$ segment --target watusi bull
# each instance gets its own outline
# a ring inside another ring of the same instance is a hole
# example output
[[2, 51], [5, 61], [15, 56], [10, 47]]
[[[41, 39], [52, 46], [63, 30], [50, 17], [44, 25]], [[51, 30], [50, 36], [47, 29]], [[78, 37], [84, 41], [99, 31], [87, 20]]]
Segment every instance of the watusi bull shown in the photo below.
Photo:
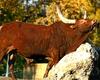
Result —
[[[55, 23], [49, 26], [37, 25], [30, 24], [21, 22], [11, 22], [3, 25], [0, 31], [0, 61], [2, 60], [4, 56], [10, 53], [14, 54], [12, 55], [16, 54], [20, 55], [27, 59], [33, 59], [35, 57], [48, 57], [48, 61], [49, 61], [45, 72], [44, 77], [47, 77], [48, 75], [49, 70], [53, 67], [52, 66], [56, 64], [64, 55], [77, 49], [81, 43], [82, 44], [85, 41], [95, 25], [96, 25], [96, 21], [94, 20], [83, 19], [75, 20], [68, 19], [64, 18], [62, 14], [61, 14], [59, 9], [57, 6], [57, 11], [58, 15], [62, 21], [58, 22]], [[13, 63], [10, 67], [11, 75], [13, 80], [15, 79], [13, 72]]]

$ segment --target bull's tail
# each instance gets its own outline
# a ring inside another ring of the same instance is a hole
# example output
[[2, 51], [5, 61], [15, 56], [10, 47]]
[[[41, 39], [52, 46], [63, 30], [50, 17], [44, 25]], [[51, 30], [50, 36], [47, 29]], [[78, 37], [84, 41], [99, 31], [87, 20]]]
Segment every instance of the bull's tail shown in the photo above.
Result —
[[6, 75], [4, 76], [8, 77], [9, 73], [9, 54], [7, 55], [7, 59], [6, 70]]

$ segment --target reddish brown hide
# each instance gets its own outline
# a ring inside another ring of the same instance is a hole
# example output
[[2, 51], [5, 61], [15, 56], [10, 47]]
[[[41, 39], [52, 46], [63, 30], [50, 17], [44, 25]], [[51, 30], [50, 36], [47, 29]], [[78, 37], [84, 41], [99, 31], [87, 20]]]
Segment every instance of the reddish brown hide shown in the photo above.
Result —
[[35, 57], [36, 56], [44, 56], [49, 58], [49, 60], [47, 68], [45, 72], [44, 78], [45, 77], [49, 76], [48, 75], [49, 70], [53, 67], [52, 66], [56, 64], [64, 55], [69, 53], [70, 52], [74, 51], [79, 45], [85, 41], [88, 36], [90, 32], [93, 28], [96, 23], [96, 21], [90, 20], [86, 20], [82, 19], [80, 20], [76, 20], [76, 23], [74, 24], [66, 24], [61, 22], [57, 22], [49, 26], [45, 26], [35, 25], [19, 22], [13, 22], [3, 25], [3, 26], [0, 31], [0, 61], [2, 60], [5, 55], [12, 51], [13, 53], [17, 53], [25, 58], [31, 59]]

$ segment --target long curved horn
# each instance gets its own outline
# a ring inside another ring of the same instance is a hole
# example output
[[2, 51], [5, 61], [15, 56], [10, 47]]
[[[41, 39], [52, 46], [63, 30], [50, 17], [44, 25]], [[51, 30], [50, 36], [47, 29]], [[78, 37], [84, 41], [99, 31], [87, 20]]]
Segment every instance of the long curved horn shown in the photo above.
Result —
[[83, 18], [86, 19], [87, 17], [87, 13], [88, 12], [84, 11], [84, 15]]
[[74, 24], [75, 24], [76, 20], [73, 20], [65, 18], [62, 14], [58, 6], [59, 5], [56, 5], [57, 11], [57, 13], [59, 17], [63, 23]]

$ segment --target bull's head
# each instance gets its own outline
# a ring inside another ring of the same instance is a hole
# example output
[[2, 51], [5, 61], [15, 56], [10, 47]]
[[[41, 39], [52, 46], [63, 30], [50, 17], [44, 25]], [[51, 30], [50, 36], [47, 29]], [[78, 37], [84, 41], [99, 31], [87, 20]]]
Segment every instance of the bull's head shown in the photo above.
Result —
[[81, 20], [77, 20], [75, 24], [70, 26], [71, 27], [74, 29], [78, 29], [78, 31], [83, 32], [88, 32], [92, 30], [96, 25], [97, 24], [96, 20], [92, 20], [80, 19]]
[[59, 5], [56, 5], [57, 11], [57, 13], [62, 22], [66, 24], [71, 24], [70, 27], [74, 29], [76, 28], [80, 30], [78, 31], [85, 32], [92, 30], [94, 26], [96, 23], [96, 21], [94, 20], [90, 20], [86, 19], [87, 17], [86, 10], [84, 13], [83, 19], [84, 17], [84, 19], [77, 20], [73, 19], [68, 19], [63, 16], [58, 6]]

